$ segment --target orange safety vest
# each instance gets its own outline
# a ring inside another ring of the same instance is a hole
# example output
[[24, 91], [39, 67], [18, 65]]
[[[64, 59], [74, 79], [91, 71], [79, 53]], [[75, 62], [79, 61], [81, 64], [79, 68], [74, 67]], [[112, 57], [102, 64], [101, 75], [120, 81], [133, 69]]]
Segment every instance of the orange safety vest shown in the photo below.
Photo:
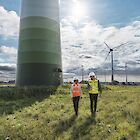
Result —
[[81, 91], [81, 87], [80, 84], [73, 84], [72, 87], [72, 95], [73, 97], [80, 96]]

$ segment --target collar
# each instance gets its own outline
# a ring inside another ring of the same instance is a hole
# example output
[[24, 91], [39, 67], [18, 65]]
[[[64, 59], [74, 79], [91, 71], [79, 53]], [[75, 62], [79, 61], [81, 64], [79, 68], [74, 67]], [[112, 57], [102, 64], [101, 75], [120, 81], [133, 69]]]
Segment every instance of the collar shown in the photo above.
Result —
[[80, 84], [77, 83], [76, 85], [74, 82], [74, 86], [78, 86]]

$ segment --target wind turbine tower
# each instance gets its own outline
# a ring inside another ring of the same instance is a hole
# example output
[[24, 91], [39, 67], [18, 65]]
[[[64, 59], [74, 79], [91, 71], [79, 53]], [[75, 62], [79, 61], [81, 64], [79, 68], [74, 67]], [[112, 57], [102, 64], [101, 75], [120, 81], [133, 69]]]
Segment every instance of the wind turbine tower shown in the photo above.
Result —
[[19, 86], [48, 86], [52, 85], [53, 86], [60, 85], [62, 82], [62, 71], [61, 58], [60, 37], [60, 32], [59, 11], [59, 0], [21, 0], [21, 7], [20, 26], [18, 54], [17, 72], [16, 81], [16, 85]]
[[128, 84], [128, 79], [127, 70], [128, 66], [127, 65], [127, 61], [125, 64], [125, 68], [126, 80], [126, 84]]

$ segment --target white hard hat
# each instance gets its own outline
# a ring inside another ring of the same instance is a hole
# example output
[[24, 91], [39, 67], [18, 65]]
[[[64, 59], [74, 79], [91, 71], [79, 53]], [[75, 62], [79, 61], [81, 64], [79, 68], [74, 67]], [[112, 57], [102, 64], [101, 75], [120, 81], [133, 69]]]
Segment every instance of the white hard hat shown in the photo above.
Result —
[[73, 78], [74, 81], [79, 79], [76, 77]]
[[92, 73], [89, 73], [89, 77], [94, 76], [96, 76], [94, 72], [90, 72]]

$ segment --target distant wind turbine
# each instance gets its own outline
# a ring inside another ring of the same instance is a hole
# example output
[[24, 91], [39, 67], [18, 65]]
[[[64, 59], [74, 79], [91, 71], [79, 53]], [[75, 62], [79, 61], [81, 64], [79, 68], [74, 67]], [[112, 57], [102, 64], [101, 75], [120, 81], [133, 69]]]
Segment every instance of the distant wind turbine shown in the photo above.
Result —
[[107, 47], [109, 50], [109, 51], [105, 59], [105, 61], [106, 61], [110, 53], [111, 53], [111, 71], [112, 69], [111, 80], [111, 81], [113, 85], [114, 77], [114, 69], [113, 60], [114, 62], [113, 55], [113, 51], [118, 48], [122, 46], [123, 45], [125, 44], [122, 44], [113, 48], [111, 48], [105, 41], [104, 43]]
[[127, 61], [125, 64], [125, 70], [126, 80], [126, 84], [128, 84], [128, 79], [127, 70], [128, 66], [127, 65]]

